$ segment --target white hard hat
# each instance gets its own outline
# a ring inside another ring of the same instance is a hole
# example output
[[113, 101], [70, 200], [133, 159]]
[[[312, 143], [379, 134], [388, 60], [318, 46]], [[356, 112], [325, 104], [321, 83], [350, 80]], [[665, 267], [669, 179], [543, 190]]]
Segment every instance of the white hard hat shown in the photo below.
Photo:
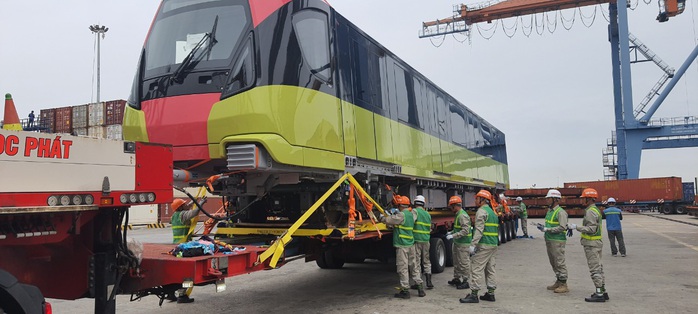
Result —
[[546, 198], [561, 198], [561, 194], [558, 190], [554, 189], [550, 189], [547, 193]]
[[523, 200], [522, 197], [518, 197], [517, 196], [516, 201], [520, 201], [519, 202]]
[[425, 200], [424, 196], [420, 195], [417, 195], [414, 200], [414, 204], [420, 205], [425, 205]]
[[613, 197], [609, 197], [611, 198], [608, 198], [607, 203], [616, 203], [616, 201]]

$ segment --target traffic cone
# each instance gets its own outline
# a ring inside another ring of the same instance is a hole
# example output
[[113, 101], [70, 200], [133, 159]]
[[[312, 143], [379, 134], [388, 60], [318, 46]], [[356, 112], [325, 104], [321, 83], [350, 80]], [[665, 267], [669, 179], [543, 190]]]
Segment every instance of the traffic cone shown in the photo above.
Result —
[[4, 120], [3, 125], [3, 129], [8, 130], [13, 130], [22, 131], [23, 129], [20, 122], [11, 94], [7, 93], [5, 96]]

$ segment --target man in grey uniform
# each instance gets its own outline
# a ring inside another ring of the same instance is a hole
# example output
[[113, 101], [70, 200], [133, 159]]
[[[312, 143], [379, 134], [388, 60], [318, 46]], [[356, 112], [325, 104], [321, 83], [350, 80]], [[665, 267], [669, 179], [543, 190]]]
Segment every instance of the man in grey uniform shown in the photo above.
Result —
[[596, 288], [594, 293], [589, 297], [584, 300], [588, 302], [604, 302], [609, 299], [608, 295], [605, 289], [603, 267], [601, 263], [601, 257], [603, 245], [602, 238], [602, 216], [599, 210], [595, 205], [595, 201], [598, 197], [598, 193], [595, 189], [587, 188], [583, 190], [581, 197], [587, 207], [585, 213], [582, 227], [572, 224], [568, 227], [581, 232], [581, 243], [584, 248], [592, 280]]
[[471, 226], [471, 221], [469, 215], [462, 208], [462, 199], [458, 196], [452, 196], [449, 200], [449, 206], [456, 215], [454, 222], [454, 227], [452, 231], [447, 234], [447, 239], [453, 241], [452, 251], [453, 255], [454, 276], [452, 280], [448, 281], [448, 284], [456, 286], [457, 289], [469, 289], [468, 281], [470, 277], [471, 263], [470, 261], [469, 248], [472, 239]]

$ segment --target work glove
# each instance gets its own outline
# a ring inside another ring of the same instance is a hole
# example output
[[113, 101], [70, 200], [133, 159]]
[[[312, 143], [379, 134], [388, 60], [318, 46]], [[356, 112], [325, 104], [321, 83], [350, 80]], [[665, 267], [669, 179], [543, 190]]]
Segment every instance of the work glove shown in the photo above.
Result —
[[573, 229], [568, 229], [567, 233], [567, 237], [572, 237], [573, 233]]
[[447, 241], [448, 240], [452, 240], [453, 239], [453, 235], [449, 232], [446, 236]]
[[473, 256], [476, 252], [477, 250], [476, 246], [472, 246], [472, 244], [469, 248], [469, 252], [470, 256]]
[[400, 211], [396, 208], [391, 208], [390, 210], [390, 214], [393, 215], [397, 214]]
[[571, 230], [576, 230], [577, 226], [576, 224], [568, 224], [568, 229]]
[[537, 225], [537, 229], [538, 229], [543, 232], [545, 232], [546, 231], [544, 226], [542, 224], [538, 223]]

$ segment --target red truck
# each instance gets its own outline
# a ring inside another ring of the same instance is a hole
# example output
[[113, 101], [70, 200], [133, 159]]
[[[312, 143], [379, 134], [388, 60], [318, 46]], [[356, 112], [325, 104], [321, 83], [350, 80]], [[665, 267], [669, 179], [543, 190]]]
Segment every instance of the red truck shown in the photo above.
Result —
[[632, 211], [649, 210], [655, 210], [660, 211], [665, 214], [685, 214], [687, 211], [687, 206], [693, 205], [695, 193], [693, 182], [683, 183], [681, 178], [677, 177], [659, 177], [657, 178], [649, 178], [605, 181], [572, 182], [563, 184], [565, 188], [594, 188], [599, 192], [600, 202], [606, 203], [608, 198], [613, 197], [616, 201], [616, 206], [624, 210]]
[[95, 313], [115, 313], [115, 294], [130, 294], [136, 298], [153, 294], [163, 298], [183, 286], [193, 285], [216, 284], [217, 290], [224, 288], [224, 278], [267, 268], [267, 264], [258, 262], [258, 257], [266, 248], [245, 245], [245, 249], [229, 255], [220, 253], [189, 258], [180, 258], [165, 254], [175, 245], [143, 244], [139, 250], [133, 250], [127, 239], [128, 209], [134, 205], [171, 203], [173, 194], [172, 147], [163, 145], [31, 132], [0, 130], [0, 251], [0, 313], [52, 313], [51, 307], [43, 297], [72, 300], [86, 297], [95, 298]]

